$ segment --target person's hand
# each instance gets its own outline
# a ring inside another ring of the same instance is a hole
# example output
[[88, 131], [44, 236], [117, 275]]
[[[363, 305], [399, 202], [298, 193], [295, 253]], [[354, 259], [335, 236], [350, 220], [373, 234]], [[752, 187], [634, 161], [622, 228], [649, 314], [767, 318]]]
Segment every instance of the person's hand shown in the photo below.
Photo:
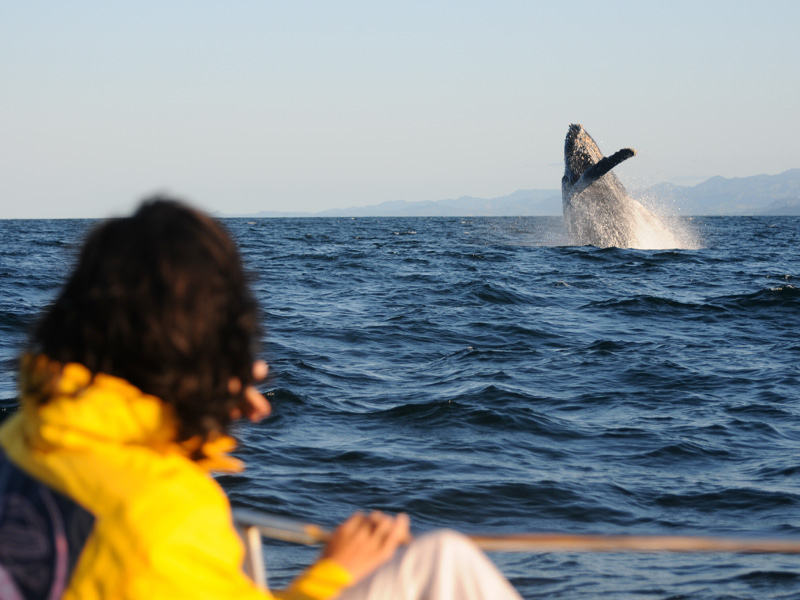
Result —
[[[237, 407], [231, 411], [231, 418], [235, 420], [244, 417], [255, 422], [267, 417], [271, 412], [271, 407], [269, 401], [253, 386], [247, 386], [244, 391], [244, 397]], [[253, 376], [256, 381], [264, 380], [268, 373], [268, 367], [265, 361], [256, 361], [253, 365]], [[229, 382], [228, 389], [231, 394], [235, 395], [240, 392], [242, 384], [238, 378], [232, 378]]]
[[358, 581], [392, 557], [399, 545], [408, 543], [411, 538], [409, 531], [409, 517], [405, 514], [399, 514], [395, 517], [376, 511], [368, 515], [358, 512], [353, 515], [335, 530], [320, 557], [334, 560], [354, 576], [354, 581]]

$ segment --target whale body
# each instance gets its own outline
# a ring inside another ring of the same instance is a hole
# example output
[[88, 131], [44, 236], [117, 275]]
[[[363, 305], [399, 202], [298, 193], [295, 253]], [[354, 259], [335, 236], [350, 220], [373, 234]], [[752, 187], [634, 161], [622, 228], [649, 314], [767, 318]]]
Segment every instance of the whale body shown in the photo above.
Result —
[[571, 124], [566, 137], [564, 149], [565, 172], [562, 181], [562, 204], [564, 217], [571, 244], [604, 247], [637, 248], [650, 247], [678, 247], [670, 233], [656, 216], [629, 195], [612, 169], [636, 154], [634, 149], [624, 148], [609, 156], [604, 156], [595, 141], [580, 124]]

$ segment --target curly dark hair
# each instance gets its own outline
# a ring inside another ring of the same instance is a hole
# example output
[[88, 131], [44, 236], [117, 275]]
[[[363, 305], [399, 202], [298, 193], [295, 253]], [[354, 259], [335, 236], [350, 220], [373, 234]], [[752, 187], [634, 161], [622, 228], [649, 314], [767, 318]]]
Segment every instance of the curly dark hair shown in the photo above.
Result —
[[[252, 364], [259, 331], [257, 309], [237, 247], [222, 225], [209, 216], [172, 199], [157, 197], [145, 201], [131, 217], [108, 220], [92, 231], [84, 244], [77, 266], [52, 306], [48, 309], [33, 332], [30, 350], [60, 363], [78, 362], [95, 374], [103, 373], [121, 377], [145, 392], [158, 397], [173, 407], [179, 420], [178, 442], [200, 436], [204, 441], [214, 432], [225, 432], [231, 421], [230, 412], [242, 398], [244, 387], [252, 383]], [[229, 391], [229, 380], [235, 376], [243, 383], [235, 395]]]

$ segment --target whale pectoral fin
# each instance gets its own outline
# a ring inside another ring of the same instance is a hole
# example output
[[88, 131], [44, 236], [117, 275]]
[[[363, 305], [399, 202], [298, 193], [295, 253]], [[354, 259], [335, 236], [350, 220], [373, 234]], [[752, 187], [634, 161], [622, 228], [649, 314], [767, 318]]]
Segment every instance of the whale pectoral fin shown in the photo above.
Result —
[[628, 148], [624, 148], [609, 156], [603, 158], [584, 172], [573, 188], [572, 194], [577, 194], [581, 192], [622, 162], [635, 155], [635, 150]]
[[589, 177], [592, 182], [600, 178], [622, 162], [634, 156], [635, 150], [628, 148], [624, 148], [609, 156], [603, 158], [585, 172], [582, 177]]

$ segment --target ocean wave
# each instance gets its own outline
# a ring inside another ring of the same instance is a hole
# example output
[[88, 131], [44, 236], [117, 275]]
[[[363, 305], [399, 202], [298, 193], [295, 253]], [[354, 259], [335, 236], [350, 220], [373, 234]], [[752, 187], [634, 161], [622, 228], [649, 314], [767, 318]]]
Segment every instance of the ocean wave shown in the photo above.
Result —
[[[356, 509], [409, 512], [417, 530], [448, 526], [469, 531], [724, 534], [800, 535], [797, 449], [800, 442], [800, 414], [796, 406], [800, 321], [796, 241], [800, 222], [751, 219], [696, 219], [705, 249], [652, 251], [565, 246], [562, 220], [561, 219], [305, 219], [228, 221], [252, 273], [266, 333], [263, 352], [271, 367], [269, 380], [258, 385], [273, 405], [273, 417], [259, 424], [237, 424], [238, 456], [249, 464], [243, 474], [218, 478], [236, 504], [333, 525]], [[767, 556], [501, 554], [495, 558], [528, 599], [790, 597], [800, 594], [800, 580], [772, 573], [800, 572], [800, 558]], [[16, 358], [31, 320], [52, 298], [71, 262], [82, 234], [73, 222], [0, 222], [3, 235], [0, 301], [0, 366], [6, 374], [0, 412], [14, 404]], [[314, 558], [315, 551], [275, 545], [269, 570], [284, 580]]]

